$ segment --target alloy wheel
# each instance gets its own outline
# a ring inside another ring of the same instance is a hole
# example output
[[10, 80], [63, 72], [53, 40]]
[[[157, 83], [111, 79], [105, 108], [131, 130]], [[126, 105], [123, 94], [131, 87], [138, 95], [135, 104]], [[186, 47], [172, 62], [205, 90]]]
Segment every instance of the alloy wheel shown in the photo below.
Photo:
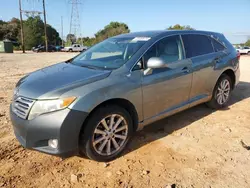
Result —
[[222, 80], [218, 87], [216, 97], [216, 101], [217, 99], [218, 104], [222, 105], [226, 103], [228, 101], [230, 94], [231, 87], [230, 84], [229, 80], [225, 79], [223, 80]]
[[99, 154], [104, 156], [108, 156], [113, 154], [117, 152], [124, 144], [128, 136], [128, 125], [125, 119], [120, 115], [116, 114], [112, 114], [112, 115], [107, 116], [100, 121], [96, 127], [94, 131], [94, 133], [92, 137], [92, 144], [95, 151]]

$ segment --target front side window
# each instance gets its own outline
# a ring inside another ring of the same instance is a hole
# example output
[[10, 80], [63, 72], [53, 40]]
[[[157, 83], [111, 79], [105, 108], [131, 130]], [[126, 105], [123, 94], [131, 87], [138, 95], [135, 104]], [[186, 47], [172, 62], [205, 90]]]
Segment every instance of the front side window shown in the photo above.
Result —
[[250, 49], [250, 47], [244, 47], [244, 49]]
[[145, 37], [127, 37], [125, 38], [111, 38], [97, 44], [73, 59], [72, 64], [80, 66], [101, 69], [116, 69], [120, 67], [124, 64], [151, 38]]
[[158, 57], [165, 61], [167, 63], [169, 63], [177, 61], [183, 59], [183, 55], [181, 41], [179, 36], [169, 36], [171, 37], [167, 37], [161, 40], [154, 45], [145, 53], [144, 57], [144, 61], [146, 64], [148, 60], [152, 57]]
[[[177, 61], [182, 60], [184, 55], [183, 54], [182, 46], [181, 42], [180, 37], [178, 34], [177, 36], [173, 36], [167, 37], [159, 41], [155, 44], [147, 51], [143, 57], [145, 68], [147, 68], [146, 65], [148, 60], [153, 57], [157, 57], [162, 59], [165, 63], [173, 63]], [[152, 74], [163, 72], [168, 70], [170, 69], [166, 67], [167, 68], [153, 69]]]
[[212, 53], [214, 52], [212, 44], [208, 37], [204, 35], [188, 34], [184, 35], [182, 35], [182, 37], [185, 49], [187, 59], [188, 58], [194, 57], [207, 54]]

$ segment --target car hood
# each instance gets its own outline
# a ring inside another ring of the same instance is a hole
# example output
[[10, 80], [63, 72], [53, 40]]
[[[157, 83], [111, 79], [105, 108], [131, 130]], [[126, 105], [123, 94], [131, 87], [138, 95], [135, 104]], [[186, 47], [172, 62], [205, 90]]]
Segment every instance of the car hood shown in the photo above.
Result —
[[43, 99], [58, 98], [62, 93], [74, 88], [94, 82], [108, 77], [111, 72], [110, 70], [99, 70], [76, 66], [69, 63], [61, 63], [54, 65], [41, 69], [26, 76], [19, 81], [16, 86], [17, 88], [18, 95], [34, 99]]

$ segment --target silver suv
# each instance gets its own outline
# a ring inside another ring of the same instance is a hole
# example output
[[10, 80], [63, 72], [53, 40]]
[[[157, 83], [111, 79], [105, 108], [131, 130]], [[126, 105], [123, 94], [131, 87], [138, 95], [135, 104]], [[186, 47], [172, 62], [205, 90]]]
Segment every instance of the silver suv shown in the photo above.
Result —
[[239, 58], [235, 49], [225, 38], [222, 34], [202, 31], [155, 31], [153, 32], [142, 32], [126, 34], [110, 38], [94, 46], [72, 59], [41, 69], [26, 76], [17, 83], [10, 109], [10, 113], [15, 134], [20, 143], [25, 147], [47, 153], [65, 157], [80, 154], [97, 161], [110, 161], [117, 157], [124, 149], [134, 132], [141, 129], [146, 125], [201, 103], [206, 103], [211, 107], [216, 109], [226, 106], [229, 100], [231, 92], [239, 80]]

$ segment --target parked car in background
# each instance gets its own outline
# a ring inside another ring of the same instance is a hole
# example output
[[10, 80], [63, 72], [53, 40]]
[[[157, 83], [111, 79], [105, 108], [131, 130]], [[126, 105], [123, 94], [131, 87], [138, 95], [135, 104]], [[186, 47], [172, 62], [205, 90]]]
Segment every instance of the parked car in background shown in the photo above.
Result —
[[61, 46], [55, 46], [56, 50], [56, 51], [60, 51], [65, 47]]
[[120, 155], [136, 130], [140, 130], [146, 125], [181, 111], [205, 102], [210, 108], [217, 109], [227, 106], [232, 91], [239, 82], [239, 56], [235, 49], [222, 34], [213, 32], [199, 31], [162, 31], [129, 33], [107, 39], [75, 57], [67, 61], [47, 67], [32, 73], [22, 78], [17, 84], [14, 92], [13, 101], [10, 107], [10, 115], [16, 137], [24, 147], [59, 156], [71, 156], [79, 153], [97, 161], [111, 161]]
[[68, 47], [64, 47], [62, 50], [62, 51], [69, 52], [81, 52], [87, 50], [88, 47], [80, 45], [81, 44], [74, 44]]
[[[43, 45], [39, 45], [39, 46], [32, 49], [33, 52], [38, 52], [36, 53], [41, 52], [45, 52], [46, 50], [45, 46]], [[57, 51], [56, 47], [52, 45], [48, 45], [48, 52], [56, 52]]]
[[246, 46], [244, 47], [239, 47], [235, 49], [241, 54], [246, 54], [250, 55], [250, 47]]

